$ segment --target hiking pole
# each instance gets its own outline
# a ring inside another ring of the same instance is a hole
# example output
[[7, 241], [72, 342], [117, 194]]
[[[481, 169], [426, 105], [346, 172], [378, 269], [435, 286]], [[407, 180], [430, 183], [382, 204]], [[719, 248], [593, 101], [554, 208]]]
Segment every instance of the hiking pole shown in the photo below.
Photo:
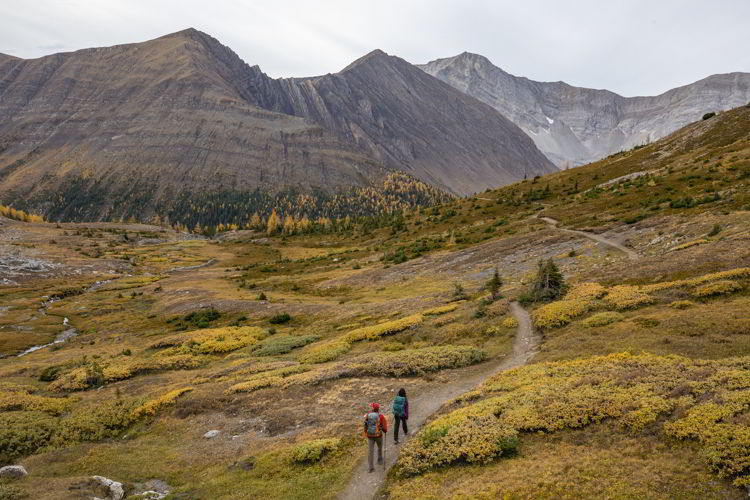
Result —
[[386, 452], [387, 436], [387, 432], [383, 434], [383, 438], [382, 436], [383, 442], [383, 467], [385, 471], [386, 469], [386, 458], [387, 460]]

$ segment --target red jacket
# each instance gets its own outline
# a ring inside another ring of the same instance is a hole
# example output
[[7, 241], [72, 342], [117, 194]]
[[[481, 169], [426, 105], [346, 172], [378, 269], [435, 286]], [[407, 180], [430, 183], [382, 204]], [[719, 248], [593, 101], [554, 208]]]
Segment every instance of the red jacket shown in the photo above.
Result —
[[[386, 433], [387, 433], [388, 429], [388, 422], [386, 418], [383, 414], [379, 414], [379, 421], [381, 432]], [[367, 433], [367, 418], [368, 414], [373, 412], [368, 412], [368, 413], [364, 415], [364, 426], [365, 436]]]

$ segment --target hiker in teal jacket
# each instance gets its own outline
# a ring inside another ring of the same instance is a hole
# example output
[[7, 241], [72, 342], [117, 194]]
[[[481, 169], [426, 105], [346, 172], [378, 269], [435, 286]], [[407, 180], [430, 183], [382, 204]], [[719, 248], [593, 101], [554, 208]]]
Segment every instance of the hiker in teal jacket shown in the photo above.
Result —
[[393, 399], [392, 406], [392, 411], [394, 418], [395, 426], [395, 430], [394, 434], [395, 444], [399, 444], [398, 433], [399, 435], [399, 424], [402, 424], [403, 428], [404, 436], [408, 435], [407, 423], [409, 407], [405, 389], [401, 388], [398, 392], [398, 396]]

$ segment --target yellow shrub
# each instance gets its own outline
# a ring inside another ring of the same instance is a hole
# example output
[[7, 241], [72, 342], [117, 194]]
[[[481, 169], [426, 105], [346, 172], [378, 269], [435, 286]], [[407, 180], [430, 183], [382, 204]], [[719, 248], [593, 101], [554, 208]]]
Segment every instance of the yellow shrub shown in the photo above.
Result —
[[176, 399], [185, 393], [194, 390], [191, 386], [170, 391], [155, 399], [146, 402], [137, 407], [132, 411], [131, 416], [134, 420], [142, 417], [155, 415], [159, 410], [166, 406], [173, 404]]
[[67, 398], [54, 398], [35, 395], [20, 391], [10, 392], [4, 392], [0, 391], [0, 411], [30, 411], [43, 412], [52, 415], [60, 415], [68, 409], [70, 403]]
[[689, 248], [695, 246], [710, 242], [708, 241], [710, 240], [703, 238], [700, 239], [691, 241], [678, 245], [671, 249], [673, 251], [677, 251]]
[[600, 298], [605, 295], [606, 291], [605, 287], [598, 283], [594, 282], [585, 282], [573, 286], [566, 294], [564, 298], [567, 300], [572, 300], [589, 301]]
[[75, 368], [63, 374], [56, 380], [49, 384], [48, 388], [53, 391], [74, 391], [85, 390], [91, 387], [130, 378], [140, 374], [161, 371], [194, 369], [204, 364], [204, 359], [187, 354], [170, 356], [158, 357], [147, 359], [134, 359], [116, 360], [107, 365], [89, 364]]
[[501, 323], [502, 327], [507, 328], [517, 328], [518, 326], [518, 322], [514, 317], [510, 316], [504, 319]]
[[204, 360], [191, 355], [174, 355], [176, 356], [161, 357], [142, 360], [137, 360], [127, 361], [106, 366], [103, 370], [104, 378], [106, 382], [110, 382], [129, 378], [138, 374], [157, 371], [180, 370], [194, 369], [202, 365]]
[[658, 283], [643, 286], [642, 289], [645, 293], [686, 286], [695, 286], [714, 281], [728, 279], [741, 279], [750, 277], [750, 268], [747, 267], [743, 268], [739, 268], [708, 274], [694, 278]]
[[490, 336], [494, 336], [499, 335], [502, 333], [502, 329], [500, 327], [494, 326], [490, 326], [485, 329], [484, 335], [489, 337]]
[[544, 305], [533, 311], [532, 318], [535, 326], [542, 329], [560, 327], [566, 325], [576, 317], [586, 312], [587, 308], [587, 302], [579, 300], [560, 300]]
[[394, 320], [356, 329], [351, 331], [345, 335], [344, 339], [350, 342], [354, 342], [367, 339], [374, 340], [382, 336], [397, 333], [411, 327], [415, 326], [423, 321], [424, 317], [420, 314], [413, 315]]
[[619, 285], [609, 289], [604, 299], [609, 304], [619, 310], [633, 309], [653, 303], [654, 299], [638, 287], [629, 285]]
[[620, 321], [624, 318], [622, 314], [616, 312], [606, 311], [597, 313], [589, 317], [582, 321], [582, 324], [587, 327], [598, 327], [607, 325], [615, 322]]
[[48, 385], [49, 390], [58, 392], [67, 391], [75, 391], [87, 389], [91, 385], [88, 383], [89, 375], [86, 368], [78, 367], [60, 376]]
[[700, 298], [718, 295], [730, 294], [738, 291], [742, 289], [742, 286], [737, 282], [729, 280], [721, 280], [712, 283], [697, 287], [692, 293], [693, 296]]
[[457, 368], [483, 361], [487, 356], [486, 351], [473, 346], [462, 346], [447, 345], [415, 349], [405, 349], [394, 352], [378, 352], [361, 355], [347, 361], [333, 364], [313, 370], [308, 367], [298, 365], [266, 372], [250, 377], [247, 381], [233, 385], [225, 393], [249, 392], [268, 387], [286, 387], [294, 385], [316, 384], [328, 380], [346, 377], [375, 376], [403, 376], [422, 375], [448, 368]]
[[434, 320], [433, 325], [438, 328], [444, 326], [453, 322], [457, 320], [457, 316], [455, 315], [444, 315]]
[[256, 343], [265, 333], [261, 328], [249, 326], [239, 327], [228, 327], [204, 329], [171, 336], [163, 338], [148, 347], [153, 349], [171, 347], [168, 353], [220, 354], [233, 351]]
[[317, 439], [305, 442], [297, 445], [291, 450], [290, 457], [293, 462], [303, 464], [316, 462], [322, 459], [325, 454], [335, 450], [339, 447], [341, 440], [338, 438], [329, 438], [327, 439]]
[[318, 363], [322, 363], [334, 360], [351, 349], [351, 343], [344, 340], [334, 340], [313, 347], [299, 357], [300, 362], [313, 364]]
[[264, 372], [251, 376], [247, 381], [233, 385], [227, 389], [226, 393], [231, 394], [241, 392], [252, 392], [259, 389], [267, 387], [276, 387], [282, 385], [284, 378], [310, 370], [308, 367], [297, 365], [285, 367]]
[[437, 315], [441, 315], [455, 310], [458, 308], [458, 304], [453, 303], [447, 305], [435, 307], [424, 311], [422, 314], [426, 316]]
[[[750, 376], [746, 375], [750, 357], [704, 361], [675, 356], [636, 355], [619, 353], [567, 361], [533, 364], [505, 371], [488, 379], [478, 390], [470, 391], [465, 398], [457, 398], [453, 404], [464, 406], [431, 420], [402, 450], [396, 470], [402, 476], [418, 474], [435, 467], [464, 462], [482, 462], [504, 455], [504, 449], [513, 449], [513, 439], [516, 434], [579, 428], [608, 419], [616, 421], [626, 429], [637, 432], [661, 420], [666, 437], [696, 440], [713, 468], [723, 477], [733, 477], [738, 485], [750, 482], [750, 464], [747, 459], [747, 451], [750, 447], [750, 430], [743, 419], [734, 420], [734, 416], [745, 415], [750, 405]], [[694, 394], [714, 394], [713, 399], [695, 398]]]
[[691, 307], [695, 305], [693, 302], [686, 300], [678, 300], [670, 303], [670, 307], [676, 309], [686, 309]]

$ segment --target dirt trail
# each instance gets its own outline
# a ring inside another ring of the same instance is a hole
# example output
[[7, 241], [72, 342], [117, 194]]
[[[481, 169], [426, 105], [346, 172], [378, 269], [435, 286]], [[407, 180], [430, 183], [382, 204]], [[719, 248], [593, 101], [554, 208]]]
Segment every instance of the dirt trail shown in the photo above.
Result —
[[194, 265], [190, 266], [177, 267], [167, 270], [166, 273], [175, 273], [195, 270], [210, 266], [216, 263], [217, 259], [213, 258], [208, 261], [201, 264]]
[[640, 258], [639, 254], [633, 250], [625, 246], [620, 243], [597, 234], [584, 231], [561, 228], [558, 227], [558, 220], [548, 217], [539, 217], [539, 219], [551, 225], [561, 231], [579, 235], [592, 240], [617, 249], [625, 253], [630, 260], [636, 260]]
[[344, 500], [360, 500], [374, 497], [383, 482], [388, 471], [397, 461], [400, 449], [405, 441], [412, 438], [430, 416], [440, 409], [442, 405], [477, 386], [487, 378], [501, 371], [526, 364], [535, 353], [541, 339], [534, 330], [528, 313], [518, 303], [512, 302], [511, 311], [519, 324], [511, 353], [503, 359], [487, 363], [470, 376], [438, 387], [410, 398], [409, 433], [409, 437], [401, 440], [401, 445], [394, 445], [391, 431], [387, 436], [385, 468], [380, 464], [372, 474], [367, 471], [368, 464], [365, 455], [365, 445], [362, 446], [362, 459], [347, 487], [337, 498]]

